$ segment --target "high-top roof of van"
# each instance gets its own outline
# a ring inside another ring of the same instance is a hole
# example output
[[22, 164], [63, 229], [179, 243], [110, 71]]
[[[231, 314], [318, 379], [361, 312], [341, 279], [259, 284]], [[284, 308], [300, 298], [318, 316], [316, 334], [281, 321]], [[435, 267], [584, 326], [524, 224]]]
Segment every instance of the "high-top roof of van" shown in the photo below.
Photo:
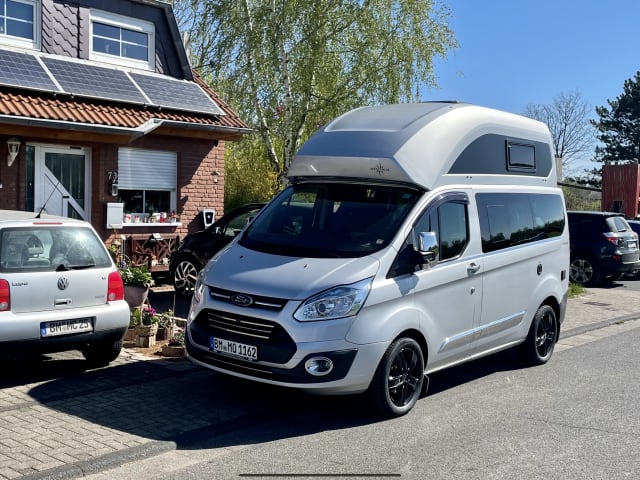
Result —
[[354, 178], [411, 183], [430, 190], [442, 184], [461, 183], [556, 185], [557, 180], [553, 158], [551, 134], [545, 124], [529, 118], [488, 108], [458, 102], [426, 102], [363, 107], [350, 111], [336, 118], [320, 129], [302, 146], [291, 164], [288, 174], [291, 179], [306, 177], [331, 177]]

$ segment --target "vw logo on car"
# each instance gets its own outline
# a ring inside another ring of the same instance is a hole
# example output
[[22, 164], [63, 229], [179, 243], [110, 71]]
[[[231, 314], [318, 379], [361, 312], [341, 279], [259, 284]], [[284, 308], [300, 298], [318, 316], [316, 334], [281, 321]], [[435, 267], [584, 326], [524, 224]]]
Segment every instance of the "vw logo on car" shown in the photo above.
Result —
[[236, 305], [243, 307], [247, 307], [253, 304], [253, 300], [250, 296], [242, 294], [233, 294], [230, 299]]
[[57, 286], [59, 290], [65, 290], [69, 285], [69, 280], [68, 278], [63, 276], [58, 279]]

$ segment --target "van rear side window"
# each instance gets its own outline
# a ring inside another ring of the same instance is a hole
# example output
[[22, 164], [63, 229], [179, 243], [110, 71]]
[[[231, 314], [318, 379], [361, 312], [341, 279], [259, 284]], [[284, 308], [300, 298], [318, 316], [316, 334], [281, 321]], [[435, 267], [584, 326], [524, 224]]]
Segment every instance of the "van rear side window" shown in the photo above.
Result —
[[549, 194], [501, 193], [477, 193], [476, 197], [482, 237], [482, 248], [484, 253], [562, 235], [565, 224], [565, 219], [562, 199], [559, 195]]

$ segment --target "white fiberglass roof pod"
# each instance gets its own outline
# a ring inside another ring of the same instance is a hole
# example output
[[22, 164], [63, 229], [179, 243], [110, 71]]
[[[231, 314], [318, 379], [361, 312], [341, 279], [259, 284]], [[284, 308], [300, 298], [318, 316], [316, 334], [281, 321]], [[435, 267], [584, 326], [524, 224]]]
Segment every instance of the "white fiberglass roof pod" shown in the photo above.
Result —
[[413, 183], [429, 190], [443, 184], [460, 183], [541, 185], [556, 186], [557, 180], [553, 157], [551, 136], [546, 125], [529, 118], [505, 112], [469, 104], [448, 102], [429, 102], [413, 104], [400, 104], [358, 108], [341, 115], [317, 131], [300, 149], [289, 168], [288, 176], [293, 181], [305, 177], [324, 177], [364, 179]]

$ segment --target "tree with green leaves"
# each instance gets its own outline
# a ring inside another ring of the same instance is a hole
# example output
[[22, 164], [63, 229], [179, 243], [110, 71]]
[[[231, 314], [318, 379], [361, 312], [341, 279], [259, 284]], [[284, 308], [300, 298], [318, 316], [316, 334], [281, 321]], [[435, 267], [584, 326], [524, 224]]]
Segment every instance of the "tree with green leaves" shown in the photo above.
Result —
[[418, 100], [422, 88], [436, 85], [433, 61], [436, 56], [445, 57], [448, 50], [457, 46], [453, 33], [448, 26], [449, 10], [433, 0], [295, 0], [174, 0], [174, 10], [180, 29], [188, 34], [190, 55], [194, 67], [207, 81], [254, 130], [256, 134], [229, 148], [255, 154], [259, 149], [281, 181], [296, 151], [316, 129], [343, 112], [358, 106]]
[[595, 132], [589, 118], [592, 109], [579, 92], [575, 91], [569, 94], [561, 93], [553, 99], [552, 104], [530, 104], [526, 106], [525, 115], [545, 123], [549, 128], [552, 136], [554, 153], [557, 158], [561, 159], [563, 172], [569, 172], [573, 162], [588, 152], [592, 153], [595, 142]]
[[603, 144], [596, 148], [596, 161], [607, 163], [613, 162], [630, 163], [639, 163], [640, 151], [640, 70], [632, 79], [627, 79], [624, 83], [623, 93], [614, 100], [607, 100], [608, 107], [602, 106], [596, 107], [596, 113], [601, 118], [593, 123], [598, 132], [598, 138]]

